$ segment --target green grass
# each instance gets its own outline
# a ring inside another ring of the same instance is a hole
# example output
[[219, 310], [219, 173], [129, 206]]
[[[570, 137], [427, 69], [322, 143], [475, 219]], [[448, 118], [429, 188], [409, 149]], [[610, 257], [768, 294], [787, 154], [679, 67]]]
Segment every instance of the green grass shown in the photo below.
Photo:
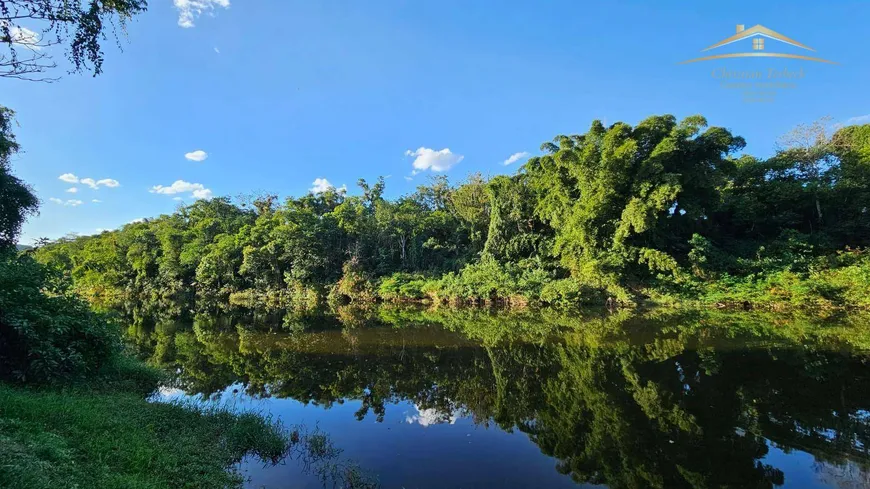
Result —
[[223, 409], [198, 409], [185, 405], [147, 402], [143, 392], [157, 374], [146, 367], [127, 361], [118, 364], [107, 372], [104, 381], [74, 387], [37, 389], [0, 384], [0, 486], [19, 489], [63, 488], [127, 488], [134, 489], [167, 488], [221, 488], [240, 487], [243, 478], [232, 467], [246, 455], [255, 455], [266, 461], [278, 461], [286, 455], [290, 447], [289, 435], [279, 425], [256, 413], [236, 413]]

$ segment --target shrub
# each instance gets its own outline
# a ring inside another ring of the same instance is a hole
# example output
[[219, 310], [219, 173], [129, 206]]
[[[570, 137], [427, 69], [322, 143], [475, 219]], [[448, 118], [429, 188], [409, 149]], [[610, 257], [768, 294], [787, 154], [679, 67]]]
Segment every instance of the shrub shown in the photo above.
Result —
[[426, 295], [423, 290], [427, 282], [426, 278], [418, 274], [396, 273], [388, 277], [383, 278], [378, 288], [378, 295], [384, 300], [394, 301], [411, 300], [419, 300], [425, 298]]
[[529, 303], [543, 303], [561, 306], [576, 305], [585, 294], [587, 299], [600, 297], [600, 293], [591, 288], [582, 286], [579, 282], [573, 279], [555, 279], [553, 273], [534, 263], [501, 263], [493, 259], [485, 259], [480, 262], [466, 266], [458, 273], [448, 273], [439, 280], [426, 282], [421, 287], [421, 291], [439, 301], [492, 301], [501, 300], [513, 305], [523, 306]]
[[69, 292], [69, 284], [63, 277], [37, 262], [27, 255], [16, 256], [10, 252], [0, 252], [0, 378], [20, 382], [49, 382], [86, 376], [97, 371], [119, 353], [121, 347], [119, 331], [103, 316], [91, 311], [83, 300]]
[[372, 282], [368, 274], [364, 272], [358, 259], [354, 257], [344, 263], [342, 276], [338, 282], [333, 286], [329, 293], [327, 298], [330, 303], [353, 302], [374, 302], [377, 298]]
[[836, 294], [838, 302], [842, 305], [863, 308], [870, 308], [870, 256], [865, 251], [851, 250], [839, 254], [833, 261], [833, 266], [840, 266], [836, 268], [818, 270], [811, 274], [810, 280], [819, 288], [823, 288], [831, 294]]
[[552, 281], [544, 285], [541, 292], [541, 300], [546, 303], [562, 307], [576, 305], [581, 301], [581, 286], [576, 280], [569, 278]]

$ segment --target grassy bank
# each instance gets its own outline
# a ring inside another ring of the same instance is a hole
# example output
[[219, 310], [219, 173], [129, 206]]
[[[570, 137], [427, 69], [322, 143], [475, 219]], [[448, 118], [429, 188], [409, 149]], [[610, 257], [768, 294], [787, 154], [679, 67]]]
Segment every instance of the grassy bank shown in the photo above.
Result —
[[71, 290], [68, 280], [25, 255], [18, 255], [0, 247], [0, 488], [32, 489], [55, 488], [239, 488], [244, 480], [233, 467], [249, 455], [271, 464], [290, 458], [300, 459], [322, 480], [346, 487], [377, 487], [377, 483], [364, 475], [356, 466], [339, 458], [340, 452], [323, 433], [308, 434], [302, 427], [285, 430], [281, 425], [258, 413], [236, 412], [213, 406], [149, 402], [148, 397], [165, 381], [163, 372], [125, 355], [118, 318], [91, 310], [86, 302]]
[[214, 409], [200, 410], [180, 405], [147, 402], [148, 395], [164, 381], [161, 372], [124, 355], [118, 324], [107, 316], [93, 312], [84, 301], [72, 292], [67, 282], [30, 258], [0, 250], [0, 487], [25, 489], [60, 488], [228, 488], [240, 486], [241, 478], [231, 467], [248, 453], [269, 460], [276, 460], [288, 453], [289, 439], [280, 426], [261, 416]]
[[64, 387], [40, 388], [0, 384], [0, 487], [31, 489], [67, 487], [96, 488], [231, 488], [240, 486], [243, 478], [231, 468], [246, 455], [255, 455], [266, 461], [277, 461], [287, 453], [290, 441], [280, 426], [257, 414], [231, 412], [219, 409], [199, 410], [176, 404], [146, 402], [145, 392], [153, 387], [156, 372], [128, 360], [107, 369], [104, 375], [85, 384]]

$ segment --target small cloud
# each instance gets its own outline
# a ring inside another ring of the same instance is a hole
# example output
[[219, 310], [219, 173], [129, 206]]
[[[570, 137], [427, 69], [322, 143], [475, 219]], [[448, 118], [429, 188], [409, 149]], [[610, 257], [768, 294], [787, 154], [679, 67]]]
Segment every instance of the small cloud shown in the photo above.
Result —
[[194, 20], [199, 17], [202, 13], [207, 12], [211, 13], [216, 7], [230, 8], [230, 0], [173, 0], [174, 6], [179, 12], [178, 25], [183, 28], [190, 28], [195, 27]]
[[108, 229], [100, 228], [96, 228], [96, 230], [95, 230], [97, 234], [102, 234], [104, 232], [109, 231]]
[[870, 114], [865, 114], [867, 115], [863, 115], [849, 118], [842, 124], [845, 126], [863, 124], [870, 122]]
[[42, 47], [40, 44], [40, 36], [35, 32], [24, 27], [16, 26], [11, 26], [8, 31], [10, 43], [26, 47], [34, 51], [40, 51]]
[[185, 158], [190, 161], [201, 162], [208, 158], [208, 153], [202, 150], [195, 150], [197, 151], [190, 152], [185, 154]]
[[310, 188], [310, 192], [315, 194], [320, 193], [327, 192], [325, 191], [335, 188], [326, 178], [316, 178], [312, 184], [312, 188]]
[[78, 192], [78, 188], [76, 187], [71, 187], [66, 190], [67, 193], [76, 193]]
[[91, 203], [102, 203], [102, 201], [98, 199], [92, 199]]
[[79, 180], [77, 176], [71, 173], [65, 173], [58, 177], [59, 180], [69, 183], [79, 183]]
[[421, 147], [415, 151], [407, 150], [404, 155], [416, 157], [413, 163], [414, 169], [412, 173], [414, 175], [423, 171], [430, 170], [436, 172], [446, 171], [463, 160], [465, 156], [452, 153], [448, 147], [437, 151], [429, 148]]
[[117, 180], [111, 179], [102, 179], [98, 181], [97, 180], [96, 185], [101, 186], [105, 186], [111, 188], [115, 188], [120, 186], [120, 184]]
[[59, 205], [75, 207], [83, 204], [83, 201], [75, 199], [72, 199], [64, 201], [64, 200], [52, 197], [48, 200]]
[[411, 176], [404, 176], [404, 179], [408, 181], [412, 181], [413, 179], [413, 177]]
[[[111, 188], [115, 188], [120, 186], [120, 184], [117, 180], [108, 178], [97, 181], [92, 178], [83, 178], [75, 181], [91, 188], [95, 190], [102, 186]], [[71, 174], [65, 174], [59, 178], [70, 183], [72, 178], [75, 178], [75, 176]], [[64, 179], [65, 176], [68, 179]]]
[[214, 48], [214, 52], [218, 54], [220, 54], [220, 52], [219, 48], [215, 47]]
[[507, 166], [517, 162], [523, 159], [527, 159], [530, 155], [530, 153], [524, 151], [522, 152], [518, 152], [511, 155], [508, 159], [504, 160], [503, 165]]
[[134, 219], [128, 223], [126, 224], [132, 224], [145, 222], [147, 220], [144, 218], [136, 218], [138, 219]]
[[205, 188], [201, 183], [192, 183], [181, 180], [177, 180], [169, 186], [157, 185], [151, 188], [148, 192], [167, 195], [172, 195], [184, 193], [190, 193], [193, 198], [198, 199], [207, 199], [212, 197], [212, 190]]
[[177, 197], [173, 197], [173, 200], [177, 201], [181, 201], [184, 199], [181, 197], [175, 196]]

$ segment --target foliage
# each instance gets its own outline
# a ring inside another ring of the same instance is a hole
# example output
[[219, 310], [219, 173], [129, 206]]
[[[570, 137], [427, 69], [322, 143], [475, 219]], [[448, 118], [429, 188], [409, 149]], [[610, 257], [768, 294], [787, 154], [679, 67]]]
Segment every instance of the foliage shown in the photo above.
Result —
[[383, 299], [388, 301], [411, 300], [419, 300], [425, 297], [424, 287], [426, 286], [427, 280], [423, 275], [398, 272], [390, 276], [382, 279], [378, 288], [378, 296]]
[[681, 257], [680, 246], [696, 231], [703, 230], [705, 217], [713, 212], [719, 199], [719, 192], [732, 165], [726, 155], [743, 147], [744, 141], [721, 128], [712, 127], [702, 132], [708, 123], [700, 116], [690, 117], [678, 124], [673, 116], [650, 117], [634, 127], [621, 123], [606, 128], [598, 121], [593, 122], [589, 132], [581, 136], [557, 136], [558, 146], [551, 144], [545, 147], [551, 154], [530, 160], [526, 165], [532, 187], [539, 196], [537, 213], [556, 230], [555, 250], [571, 273], [585, 282], [595, 281], [623, 299], [628, 298], [623, 284], [657, 274], [677, 274]]
[[8, 250], [0, 253], [0, 379], [21, 382], [49, 382], [81, 378], [93, 374], [120, 352], [119, 330], [102, 316], [91, 311], [86, 302], [69, 293], [67, 281], [26, 255], [16, 256]]
[[[16, 78], [25, 80], [52, 81], [56, 79], [38, 75], [57, 67], [45, 49], [57, 45], [66, 44], [68, 61], [72, 64], [71, 71], [78, 73], [89, 71], [95, 76], [101, 73], [104, 58], [101, 44], [110, 32], [117, 38], [119, 28], [122, 32], [130, 18], [146, 10], [147, 4], [146, 0], [90, 0], [82, 2], [70, 2], [62, 0], [0, 0], [0, 50], [0, 77]], [[31, 31], [26, 26], [39, 26], [40, 32]], [[27, 25], [21, 25], [23, 19]]]
[[0, 248], [8, 247], [15, 244], [15, 240], [25, 219], [37, 211], [38, 201], [30, 187], [12, 174], [10, 159], [20, 150], [12, 130], [14, 112], [0, 105]]
[[741, 153], [745, 140], [720, 127], [709, 127], [703, 117], [693, 116], [680, 121], [667, 114], [648, 118], [635, 125], [593, 123], [586, 134], [559, 137], [543, 146], [545, 155], [531, 158], [516, 175], [490, 178], [474, 175], [454, 186], [441, 177], [396, 200], [384, 199], [385, 181], [359, 182], [360, 196], [333, 188], [278, 203], [273, 195], [238, 204], [224, 198], [199, 201], [172, 213], [95, 236], [62, 239], [34, 251], [37, 259], [72, 276], [75, 290], [100, 307], [135, 305], [148, 310], [224, 308], [231, 304], [274, 309], [316, 305], [328, 296], [335, 301], [431, 300], [442, 302], [576, 305], [583, 302], [638, 304], [653, 298], [671, 303], [687, 300], [732, 303], [746, 301], [772, 307], [867, 307], [866, 293], [860, 281], [862, 266], [838, 273], [837, 253], [870, 247], [870, 125], [844, 127], [829, 135], [822, 124], [800, 127], [785, 138], [773, 157], [763, 160]]

